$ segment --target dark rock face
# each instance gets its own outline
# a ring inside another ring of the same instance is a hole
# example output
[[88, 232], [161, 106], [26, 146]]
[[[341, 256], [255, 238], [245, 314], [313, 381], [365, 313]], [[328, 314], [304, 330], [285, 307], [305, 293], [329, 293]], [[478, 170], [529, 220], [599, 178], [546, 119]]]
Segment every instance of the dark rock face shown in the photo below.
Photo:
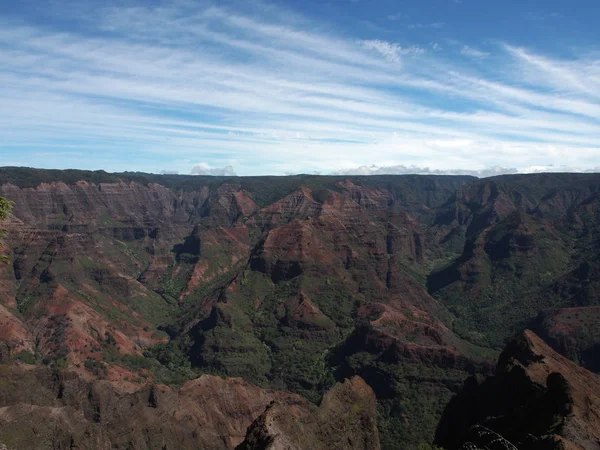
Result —
[[589, 307], [565, 308], [542, 311], [531, 324], [532, 329], [555, 349], [563, 355], [595, 373], [600, 373], [600, 307], [596, 306]]
[[[502, 444], [493, 448], [511, 448], [510, 443], [518, 448], [549, 450], [569, 448], [591, 449], [600, 447], [600, 377], [574, 364], [554, 351], [531, 331], [526, 331], [523, 335], [509, 343], [499, 359], [496, 375], [485, 378], [474, 376], [467, 380], [461, 393], [450, 402], [444, 413], [436, 434], [436, 443], [447, 449], [470, 448], [490, 448], [485, 442], [493, 440], [494, 434], [500, 435]], [[471, 443], [475, 447], [469, 447], [466, 443]]]
[[496, 433], [484, 427], [476, 425], [470, 428], [467, 437], [467, 441], [461, 446], [460, 450], [518, 450], [515, 446], [503, 437]]

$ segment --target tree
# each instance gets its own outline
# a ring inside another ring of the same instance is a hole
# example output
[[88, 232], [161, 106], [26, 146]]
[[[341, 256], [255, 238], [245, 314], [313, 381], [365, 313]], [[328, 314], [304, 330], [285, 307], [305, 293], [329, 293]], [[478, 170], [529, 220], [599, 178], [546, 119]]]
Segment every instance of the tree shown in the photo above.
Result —
[[[0, 222], [6, 220], [10, 215], [12, 208], [13, 204], [14, 203], [2, 197], [0, 197]], [[0, 228], [0, 249], [2, 246], [2, 238], [6, 235], [6, 230]], [[0, 255], [0, 262], [8, 263], [10, 261], [6, 255]]]

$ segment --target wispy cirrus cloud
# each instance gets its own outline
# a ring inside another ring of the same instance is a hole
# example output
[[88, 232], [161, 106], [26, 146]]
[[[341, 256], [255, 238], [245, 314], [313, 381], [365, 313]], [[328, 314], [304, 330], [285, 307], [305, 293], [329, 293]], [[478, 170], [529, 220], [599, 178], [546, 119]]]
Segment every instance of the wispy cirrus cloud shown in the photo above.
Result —
[[431, 23], [427, 23], [423, 24], [424, 23], [419, 23], [409, 24], [408, 27], [410, 29], [440, 29], [444, 27], [444, 23], [440, 22], [435, 22]]
[[[430, 52], [410, 42], [392, 42], [380, 39], [357, 39], [271, 5], [229, 6], [183, 2], [176, 3], [98, 6], [94, 10], [72, 8], [70, 19], [86, 26], [66, 28], [0, 18], [0, 164], [21, 158], [22, 152], [68, 150], [89, 155], [79, 163], [120, 170], [164, 170], [188, 173], [198, 160], [197, 173], [226, 174], [231, 159], [240, 174], [349, 171], [362, 167], [402, 167], [409, 170], [485, 172], [490, 167], [514, 168], [551, 167], [591, 168], [600, 166], [600, 62], [584, 52], [560, 59], [507, 43], [496, 45], [493, 55], [465, 45], [446, 49], [432, 45]], [[493, 70], [483, 71], [477, 61], [483, 57]], [[77, 155], [59, 160], [75, 165]]]
[[473, 58], [483, 58], [487, 57], [491, 54], [490, 53], [482, 51], [466, 45], [464, 45], [461, 50], [460, 52], [464, 55]]
[[397, 43], [392, 43], [380, 40], [363, 40], [361, 43], [362, 47], [368, 50], [374, 51], [380, 54], [389, 61], [394, 62], [398, 62], [401, 60], [402, 56], [414, 54], [420, 54], [425, 53], [424, 49], [416, 46], [404, 47]]

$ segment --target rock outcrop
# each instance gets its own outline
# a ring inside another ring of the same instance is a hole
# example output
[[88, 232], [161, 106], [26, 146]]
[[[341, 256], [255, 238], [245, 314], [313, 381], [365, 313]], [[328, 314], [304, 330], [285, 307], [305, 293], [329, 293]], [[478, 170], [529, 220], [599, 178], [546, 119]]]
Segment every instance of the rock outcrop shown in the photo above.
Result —
[[473, 427], [485, 427], [520, 449], [560, 450], [591, 450], [600, 448], [600, 377], [573, 363], [553, 350], [533, 332], [527, 330], [518, 338], [510, 342], [499, 359], [496, 375], [485, 378], [474, 376], [466, 381], [462, 392], [451, 401], [445, 411], [436, 434], [436, 443], [449, 450], [457, 449], [466, 443], [476, 441], [475, 435], [482, 430]]
[[379, 450], [380, 446], [376, 420], [376, 399], [372, 390], [360, 377], [355, 377], [335, 386], [324, 397], [318, 409], [304, 401], [280, 400], [273, 402], [260, 417], [255, 420], [248, 430], [245, 440], [235, 450]]

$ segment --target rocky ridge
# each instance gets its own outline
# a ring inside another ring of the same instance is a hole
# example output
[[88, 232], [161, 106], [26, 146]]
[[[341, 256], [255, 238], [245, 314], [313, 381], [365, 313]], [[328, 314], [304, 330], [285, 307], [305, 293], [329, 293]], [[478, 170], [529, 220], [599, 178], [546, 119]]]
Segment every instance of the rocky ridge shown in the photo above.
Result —
[[295, 450], [312, 449], [316, 450], [369, 449], [376, 450], [380, 449], [376, 420], [376, 400], [372, 389], [358, 376], [336, 386], [326, 393], [318, 409], [304, 401], [299, 402], [291, 399], [276, 400], [268, 406], [265, 412], [255, 420], [249, 428], [244, 442], [238, 446], [235, 450]]
[[473, 376], [466, 381], [463, 390], [448, 404], [436, 433], [436, 443], [449, 450], [456, 449], [477, 439], [477, 427], [491, 430], [520, 449], [567, 450], [590, 450], [600, 448], [600, 377], [573, 363], [553, 350], [533, 332], [526, 330], [520, 337], [510, 342], [500, 357], [496, 375], [487, 377]]
[[[185, 449], [231, 450], [243, 441], [248, 428], [265, 410], [272, 411], [274, 404], [297, 405], [289, 410], [312, 409], [304, 399], [292, 394], [259, 388], [239, 379], [228, 379], [207, 375], [188, 381], [178, 389], [160, 385], [149, 385], [132, 392], [121, 391], [108, 381], [86, 381], [73, 372], [53, 372], [44, 368], [35, 369], [13, 364], [0, 366], [1, 375], [0, 392], [0, 442], [14, 449], [46, 449], [50, 448], [109, 449], [117, 448], [174, 450]], [[353, 448], [374, 449], [378, 442], [374, 394], [361, 380], [355, 379], [335, 387], [325, 398], [319, 411], [318, 422], [338, 426], [330, 434], [322, 435], [323, 442], [334, 442], [339, 436], [340, 430], [360, 423], [364, 425], [360, 430], [352, 428], [348, 435], [358, 440]], [[345, 415], [338, 411], [350, 411]], [[350, 421], [353, 413], [357, 417]]]

